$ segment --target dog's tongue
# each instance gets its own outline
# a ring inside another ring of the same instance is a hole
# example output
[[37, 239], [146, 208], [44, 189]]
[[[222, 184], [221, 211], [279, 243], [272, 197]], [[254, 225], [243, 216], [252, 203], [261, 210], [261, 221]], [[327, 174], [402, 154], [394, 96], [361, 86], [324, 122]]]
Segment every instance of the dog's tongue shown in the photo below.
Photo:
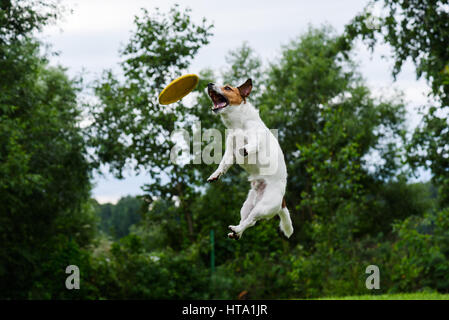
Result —
[[223, 108], [222, 107], [226, 106], [226, 102], [224, 101], [219, 102], [216, 106], [219, 108]]

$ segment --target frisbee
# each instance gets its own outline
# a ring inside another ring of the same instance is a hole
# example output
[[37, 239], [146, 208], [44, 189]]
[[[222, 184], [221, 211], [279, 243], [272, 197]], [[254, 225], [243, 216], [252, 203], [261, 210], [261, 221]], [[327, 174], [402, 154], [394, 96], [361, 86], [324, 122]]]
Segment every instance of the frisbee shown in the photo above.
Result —
[[199, 77], [195, 74], [188, 74], [180, 77], [174, 80], [163, 89], [159, 96], [159, 103], [163, 105], [167, 105], [178, 101], [194, 90], [197, 85], [199, 81]]

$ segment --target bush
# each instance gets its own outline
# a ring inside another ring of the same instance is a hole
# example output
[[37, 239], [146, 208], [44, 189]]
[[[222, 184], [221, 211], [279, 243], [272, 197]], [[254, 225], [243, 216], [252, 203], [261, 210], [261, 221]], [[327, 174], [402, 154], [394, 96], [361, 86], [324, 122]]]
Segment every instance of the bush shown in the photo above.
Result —
[[422, 217], [410, 217], [401, 222], [395, 224], [394, 226], [399, 238], [393, 247], [391, 265], [393, 271], [392, 278], [394, 285], [392, 291], [412, 291], [421, 290], [427, 287], [433, 288], [441, 292], [449, 292], [449, 234], [447, 231], [449, 228], [449, 208], [436, 213], [429, 213]]
[[209, 275], [206, 268], [203, 267], [199, 258], [199, 251], [197, 246], [193, 246], [181, 252], [174, 252], [173, 250], [167, 249], [161, 252], [150, 252], [145, 250], [142, 240], [137, 235], [128, 235], [112, 245], [111, 254], [113, 273], [116, 279], [116, 283], [118, 287], [118, 291], [114, 293], [110, 293], [109, 298], [130, 299], [204, 299], [209, 285]]

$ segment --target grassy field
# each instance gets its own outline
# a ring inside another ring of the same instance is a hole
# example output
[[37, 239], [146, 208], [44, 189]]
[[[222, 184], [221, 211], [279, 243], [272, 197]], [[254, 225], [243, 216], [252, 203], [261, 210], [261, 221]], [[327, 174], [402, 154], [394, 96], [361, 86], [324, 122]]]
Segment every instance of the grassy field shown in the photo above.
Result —
[[429, 293], [402, 293], [400, 294], [395, 294], [373, 295], [347, 296], [343, 297], [331, 297], [321, 298], [318, 300], [449, 300], [449, 294]]

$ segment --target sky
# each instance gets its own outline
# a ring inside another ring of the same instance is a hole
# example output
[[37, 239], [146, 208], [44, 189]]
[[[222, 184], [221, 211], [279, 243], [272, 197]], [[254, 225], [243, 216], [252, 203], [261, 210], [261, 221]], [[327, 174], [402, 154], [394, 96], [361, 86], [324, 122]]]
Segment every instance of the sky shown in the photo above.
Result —
[[[150, 12], [157, 7], [166, 12], [177, 2], [182, 8], [189, 7], [194, 21], [199, 22], [204, 17], [214, 24], [213, 36], [209, 45], [201, 49], [189, 69], [189, 73], [197, 73], [202, 69], [208, 67], [219, 70], [225, 67], [225, 56], [228, 51], [236, 48], [246, 41], [259, 55], [265, 63], [272, 61], [280, 55], [281, 47], [307, 30], [308, 26], [332, 25], [337, 32], [342, 32], [345, 26], [356, 14], [361, 12], [368, 2], [363, 0], [319, 0], [315, 1], [293, 0], [262, 1], [246, 0], [208, 1], [192, 0], [188, 1], [98, 0], [65, 0], [61, 2], [71, 10], [57, 25], [46, 27], [40, 37], [52, 46], [52, 50], [60, 54], [51, 58], [51, 63], [66, 67], [70, 76], [84, 75], [86, 80], [94, 80], [106, 69], [118, 70], [119, 49], [126, 44], [133, 29], [134, 15], [138, 15], [144, 7]], [[382, 55], [390, 55], [388, 46], [379, 46], [372, 55], [362, 44], [357, 44], [354, 57], [359, 64], [360, 71], [374, 95], [392, 94], [395, 89], [403, 92], [407, 103], [407, 119], [410, 129], [419, 123], [420, 118], [417, 112], [417, 107], [426, 103], [429, 90], [424, 80], [417, 81], [413, 65], [407, 62], [395, 83], [391, 77], [392, 61], [382, 59]], [[115, 179], [111, 175], [95, 176], [92, 194], [100, 203], [110, 202], [115, 203], [121, 196], [142, 194], [141, 185], [151, 182], [146, 174], [136, 176], [129, 171], [122, 180]]]

